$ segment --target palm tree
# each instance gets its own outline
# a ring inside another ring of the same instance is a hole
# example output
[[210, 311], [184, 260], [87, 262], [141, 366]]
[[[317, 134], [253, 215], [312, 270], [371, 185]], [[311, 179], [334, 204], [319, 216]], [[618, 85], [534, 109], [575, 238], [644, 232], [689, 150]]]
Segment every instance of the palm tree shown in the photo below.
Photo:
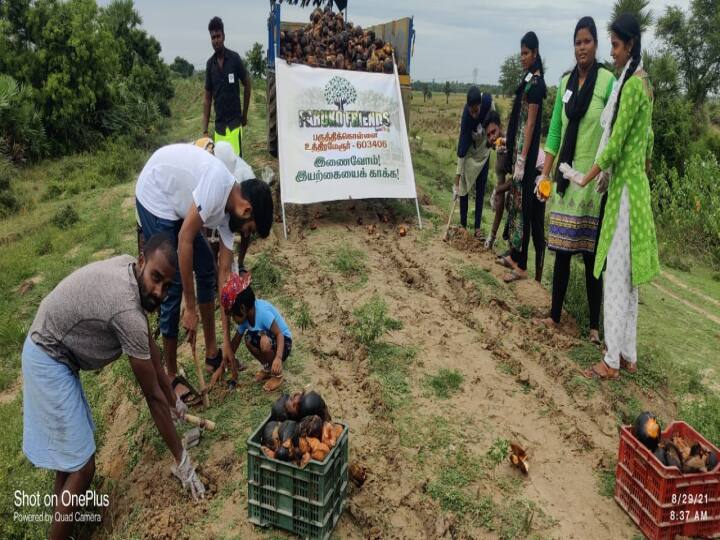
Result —
[[649, 0], [616, 0], [613, 6], [611, 21], [613, 21], [623, 13], [629, 13], [635, 15], [638, 20], [641, 31], [643, 34], [653, 25], [654, 19], [652, 10], [648, 9]]

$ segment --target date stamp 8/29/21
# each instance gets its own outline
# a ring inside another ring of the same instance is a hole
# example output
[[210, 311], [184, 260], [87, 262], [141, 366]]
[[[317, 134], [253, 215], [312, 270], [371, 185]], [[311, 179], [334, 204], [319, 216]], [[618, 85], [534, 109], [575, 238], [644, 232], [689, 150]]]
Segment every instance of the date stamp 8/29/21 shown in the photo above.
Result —
[[[700, 508], [696, 509], [680, 509], [670, 511], [670, 521], [675, 522], [683, 522], [706, 521], [714, 516], [709, 516], [707, 509]], [[682, 506], [689, 505], [707, 505], [710, 500], [708, 495], [703, 493], [696, 494], [690, 493], [682, 493], [678, 494], [674, 493], [671, 496], [671, 504]]]

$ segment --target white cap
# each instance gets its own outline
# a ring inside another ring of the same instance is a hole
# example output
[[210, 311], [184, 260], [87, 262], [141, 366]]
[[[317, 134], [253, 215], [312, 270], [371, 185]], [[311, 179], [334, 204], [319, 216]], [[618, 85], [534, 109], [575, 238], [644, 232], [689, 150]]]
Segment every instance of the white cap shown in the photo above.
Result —
[[251, 167], [242, 159], [237, 156], [234, 151], [231, 144], [225, 141], [220, 141], [215, 144], [214, 156], [224, 163], [226, 167], [233, 175], [238, 183], [250, 179], [254, 179], [255, 175]]

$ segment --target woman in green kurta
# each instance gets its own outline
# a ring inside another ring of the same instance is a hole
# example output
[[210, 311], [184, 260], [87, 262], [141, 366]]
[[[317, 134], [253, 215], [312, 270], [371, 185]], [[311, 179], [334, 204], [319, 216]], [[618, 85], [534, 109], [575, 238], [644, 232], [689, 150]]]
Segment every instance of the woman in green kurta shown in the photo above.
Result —
[[601, 274], [606, 263], [604, 301], [604, 322], [607, 351], [603, 360], [584, 373], [587, 377], [618, 378], [620, 367], [634, 373], [637, 369], [636, 339], [638, 294], [638, 285], [648, 282], [660, 272], [646, 164], [652, 152], [653, 135], [651, 126], [653, 102], [652, 91], [641, 61], [641, 36], [638, 22], [634, 16], [624, 13], [611, 26], [612, 55], [618, 67], [624, 66], [616, 98], [614, 90], [608, 103], [613, 112], [606, 146], [602, 140], [595, 164], [586, 175], [573, 170], [566, 164], [561, 165], [564, 175], [573, 182], [585, 186], [599, 175], [610, 172], [607, 199], [596, 257], [594, 273], [596, 277]]
[[[574, 34], [575, 68], [563, 76], [559, 84], [546, 144], [543, 177], [549, 179], [555, 161], [572, 163], [574, 170], [585, 172], [592, 167], [603, 132], [600, 117], [610, 95], [615, 78], [611, 72], [597, 63], [596, 56], [598, 42], [596, 25], [592, 17], [584, 17], [577, 22]], [[602, 279], [594, 277], [595, 250], [600, 222], [601, 196], [595, 189], [585, 189], [569, 182], [560, 174], [556, 174], [556, 194], [553, 198], [548, 235], [548, 248], [555, 252], [551, 311], [549, 317], [538, 322], [556, 328], [559, 324], [571, 269], [571, 259], [574, 254], [581, 254], [585, 265], [586, 288], [590, 318], [590, 340], [599, 344], [599, 324], [602, 293]], [[538, 199], [545, 200], [543, 196], [538, 193]]]

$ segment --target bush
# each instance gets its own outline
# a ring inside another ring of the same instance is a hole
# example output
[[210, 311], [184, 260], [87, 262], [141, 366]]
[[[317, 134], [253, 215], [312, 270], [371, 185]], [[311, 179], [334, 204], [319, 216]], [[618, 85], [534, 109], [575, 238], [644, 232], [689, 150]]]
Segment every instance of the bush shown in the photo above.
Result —
[[680, 174], [676, 169], [662, 166], [655, 176], [652, 186], [653, 207], [657, 228], [661, 240], [687, 254], [688, 247], [700, 254], [708, 253], [715, 261], [720, 261], [720, 164], [716, 156], [711, 153], [693, 156], [686, 162], [684, 174]]
[[72, 206], [68, 204], [56, 212], [56, 213], [52, 219], [52, 223], [62, 230], [68, 229], [80, 220], [80, 218], [76, 210]]
[[0, 219], [17, 212], [20, 208], [20, 202], [12, 188], [13, 168], [0, 154]]
[[42, 157], [47, 152], [47, 143], [41, 117], [33, 105], [31, 89], [25, 85], [19, 85], [12, 76], [0, 74], [0, 131], [3, 142], [0, 152], [8, 159], [18, 162], [30, 158], [36, 159]]
[[661, 168], [663, 162], [669, 168], [675, 168], [682, 173], [685, 161], [690, 154], [689, 149], [689, 144], [692, 138], [694, 112], [692, 104], [683, 97], [670, 96], [666, 97], [659, 97], [654, 104], [653, 115], [654, 146], [652, 160], [654, 170]]

